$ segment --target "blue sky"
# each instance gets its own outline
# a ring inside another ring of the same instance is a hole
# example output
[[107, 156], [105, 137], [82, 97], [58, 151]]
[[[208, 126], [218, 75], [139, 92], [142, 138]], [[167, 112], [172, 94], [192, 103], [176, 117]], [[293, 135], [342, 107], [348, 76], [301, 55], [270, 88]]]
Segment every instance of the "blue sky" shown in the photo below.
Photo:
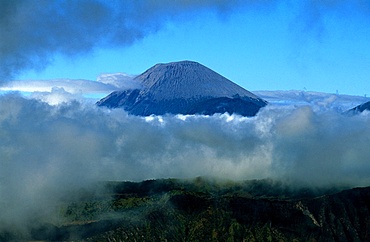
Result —
[[[132, 17], [137, 29], [142, 24], [144, 30], [138, 36], [119, 44], [100, 44], [108, 41], [103, 37], [95, 35], [98, 44], [87, 43], [86, 49], [70, 53], [68, 49], [57, 46], [49, 49], [40, 47], [42, 51], [51, 51], [46, 54], [47, 64], [29, 65], [12, 75], [12, 79], [20, 80], [65, 78], [94, 80], [102, 73], [124, 72], [131, 74], [139, 74], [155, 64], [184, 60], [193, 60], [201, 63], [249, 90], [304, 90], [359, 95], [370, 94], [370, 2], [357, 0], [347, 1], [282, 1], [228, 1], [202, 1], [198, 4], [194, 1], [177, 1], [178, 6], [162, 7], [170, 1], [137, 1], [154, 6], [145, 10], [150, 11], [141, 24], [136, 15]], [[133, 12], [141, 12], [140, 5], [133, 4]], [[85, 35], [89, 35], [88, 27], [86, 32], [80, 31]]]

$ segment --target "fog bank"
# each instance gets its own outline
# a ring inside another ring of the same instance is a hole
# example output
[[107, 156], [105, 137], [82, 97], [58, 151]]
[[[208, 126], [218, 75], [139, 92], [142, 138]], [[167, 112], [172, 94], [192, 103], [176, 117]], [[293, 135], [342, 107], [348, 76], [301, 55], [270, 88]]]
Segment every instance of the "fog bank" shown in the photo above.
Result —
[[44, 214], [61, 199], [67, 198], [72, 191], [91, 185], [98, 181], [115, 180], [119, 181], [126, 180], [138, 181], [146, 179], [165, 178], [183, 178], [205, 176], [237, 180], [272, 178], [306, 186], [332, 186], [336, 185], [365, 186], [370, 185], [370, 151], [368, 147], [370, 140], [370, 117], [367, 112], [360, 115], [349, 117], [333, 111], [319, 112], [308, 106], [266, 106], [256, 117], [247, 118], [236, 115], [190, 116], [137, 117], [128, 115], [122, 110], [111, 110], [89, 106], [76, 102], [54, 106], [32, 99], [26, 99], [16, 94], [0, 95], [0, 194], [1, 198], [0, 219], [3, 224], [15, 222], [29, 214]]

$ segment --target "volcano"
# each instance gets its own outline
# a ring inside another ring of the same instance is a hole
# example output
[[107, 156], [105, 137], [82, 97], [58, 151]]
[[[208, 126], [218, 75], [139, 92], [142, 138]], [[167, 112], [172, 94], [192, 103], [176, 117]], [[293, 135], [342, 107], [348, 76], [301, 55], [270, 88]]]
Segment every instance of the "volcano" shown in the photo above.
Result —
[[130, 114], [142, 116], [172, 114], [195, 114], [212, 115], [216, 113], [234, 113], [245, 116], [254, 116], [262, 107], [266, 106], [267, 102], [250, 92], [210, 69], [196, 62], [188, 61], [183, 61], [164, 64], [158, 64], [152, 67], [140, 75], [134, 78], [134, 81], [138, 82], [141, 87], [136, 89], [132, 89], [120, 91], [115, 91], [99, 101], [97, 105], [112, 108], [123, 108]]

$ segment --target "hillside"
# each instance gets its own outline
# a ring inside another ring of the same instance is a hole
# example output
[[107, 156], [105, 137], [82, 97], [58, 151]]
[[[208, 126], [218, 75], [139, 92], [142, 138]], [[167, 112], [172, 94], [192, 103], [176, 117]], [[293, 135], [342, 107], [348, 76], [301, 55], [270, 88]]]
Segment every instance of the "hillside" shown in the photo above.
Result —
[[218, 181], [198, 178], [193, 180], [180, 180], [172, 179], [143, 181], [138, 183], [130, 182], [110, 182], [101, 184], [95, 188], [105, 193], [86, 193], [77, 200], [66, 202], [58, 207], [57, 213], [60, 219], [59, 224], [30, 222], [29, 233], [22, 234], [17, 231], [1, 230], [0, 241], [17, 240], [41, 240], [58, 241], [63, 240], [88, 241], [276, 241], [370, 241], [370, 188], [357, 188], [341, 191], [340, 188], [324, 189], [295, 188], [270, 180], [236, 182], [226, 181]]

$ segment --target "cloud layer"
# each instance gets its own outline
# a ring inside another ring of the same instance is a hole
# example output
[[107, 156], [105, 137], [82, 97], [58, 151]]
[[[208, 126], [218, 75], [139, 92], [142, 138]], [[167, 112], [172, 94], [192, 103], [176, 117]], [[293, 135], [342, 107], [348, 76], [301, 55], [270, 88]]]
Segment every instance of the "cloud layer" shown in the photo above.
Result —
[[63, 79], [41, 80], [27, 80], [9, 81], [0, 86], [0, 91], [5, 93], [11, 91], [18, 92], [29, 95], [33, 98], [43, 101], [52, 105], [56, 105], [65, 102], [69, 102], [73, 100], [86, 101], [86, 98], [91, 98], [93, 102], [100, 98], [101, 98], [116, 90], [123, 90], [133, 88], [140, 88], [140, 84], [132, 79], [134, 76], [123, 73], [113, 73], [109, 74], [102, 74], [98, 76], [96, 81], [77, 79]]
[[314, 111], [326, 111], [331, 110], [339, 112], [345, 112], [350, 109], [358, 105], [369, 101], [369, 98], [365, 96], [357, 96], [341, 94], [337, 93], [336, 94], [330, 93], [317, 92], [297, 90], [284, 91], [281, 90], [277, 91], [254, 91], [254, 94], [266, 100], [271, 104], [279, 106], [311, 106]]
[[109, 110], [93, 107], [76, 102], [54, 106], [32, 99], [26, 99], [16, 94], [0, 95], [0, 198], [0, 226], [10, 226], [29, 216], [42, 216], [62, 199], [66, 199], [76, 189], [84, 188], [98, 181], [111, 180], [130, 180], [137, 181], [145, 179], [174, 177], [179, 178], [202, 176], [230, 179], [257, 179], [270, 178], [283, 180], [292, 184], [317, 187], [338, 185], [359, 186], [370, 184], [370, 151], [368, 147], [370, 140], [370, 117], [367, 113], [351, 117], [332, 111], [319, 112], [308, 106], [267, 106], [256, 117], [248, 118], [233, 115], [195, 116], [170, 116], [141, 118], [127, 115], [123, 110]]

